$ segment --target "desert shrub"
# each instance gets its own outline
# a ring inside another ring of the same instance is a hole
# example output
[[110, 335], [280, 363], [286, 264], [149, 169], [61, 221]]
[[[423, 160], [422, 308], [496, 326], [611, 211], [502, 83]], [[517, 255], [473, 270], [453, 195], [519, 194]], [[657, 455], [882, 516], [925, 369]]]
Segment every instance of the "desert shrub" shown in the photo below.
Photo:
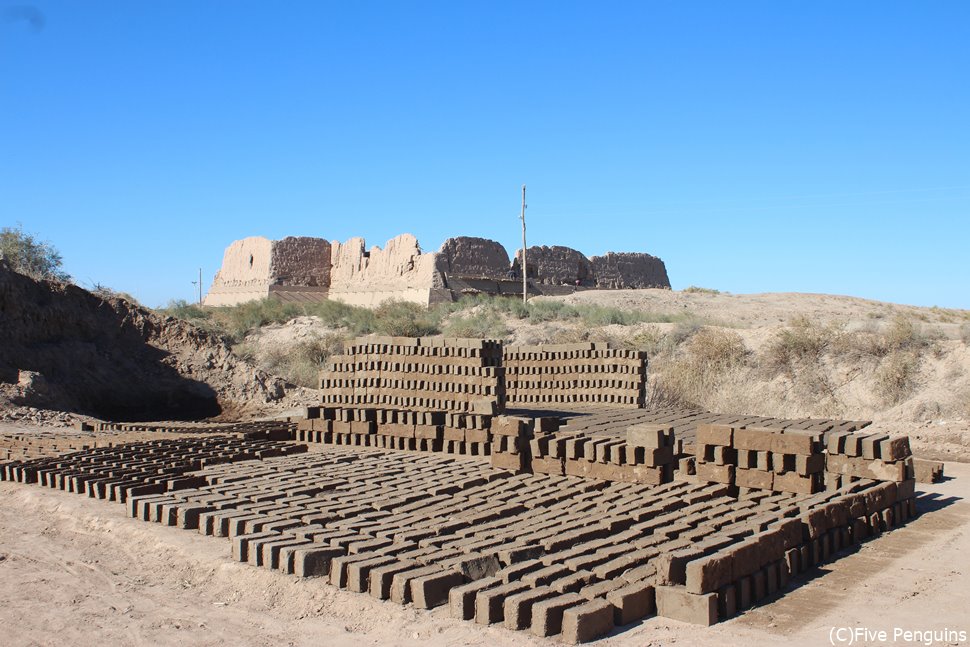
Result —
[[772, 341], [767, 344], [764, 353], [764, 362], [767, 367], [777, 372], [794, 373], [798, 365], [818, 361], [839, 335], [840, 329], [836, 326], [823, 326], [803, 316], [792, 319], [788, 326], [777, 333]]
[[960, 328], [960, 338], [966, 345], [970, 346], [970, 324], [963, 324]]
[[889, 404], [894, 405], [902, 401], [914, 391], [920, 365], [920, 358], [916, 351], [910, 349], [896, 351], [885, 357], [875, 372], [874, 381], [874, 386], [876, 394]]
[[160, 313], [177, 318], [189, 321], [194, 320], [208, 319], [210, 315], [209, 311], [194, 303], [189, 303], [183, 299], [178, 300], [172, 300], [163, 308], [158, 310]]
[[229, 307], [213, 309], [213, 318], [220, 321], [231, 339], [240, 342], [248, 334], [257, 330], [263, 326], [274, 323], [284, 323], [302, 314], [302, 308], [296, 305], [283, 303], [275, 299], [268, 298], [263, 300], [252, 301]]
[[696, 364], [707, 372], [720, 373], [725, 369], [738, 364], [743, 361], [747, 352], [742, 338], [736, 333], [722, 329], [705, 327], [697, 331], [687, 343], [686, 350]]
[[0, 228], [0, 257], [6, 261], [14, 271], [31, 277], [35, 279], [50, 279], [62, 281], [70, 281], [71, 277], [62, 269], [62, 258], [60, 254], [50, 243], [38, 240], [34, 235], [24, 232], [22, 227], [19, 223], [16, 227], [6, 227]]
[[901, 315], [896, 315], [888, 326], [871, 328], [844, 335], [836, 345], [836, 350], [841, 353], [851, 355], [865, 359], [881, 359], [899, 351], [921, 351], [930, 345], [931, 339], [920, 324], [914, 323], [911, 319]]
[[362, 335], [372, 332], [376, 325], [376, 315], [374, 311], [363, 307], [350, 305], [337, 301], [328, 299], [317, 303], [307, 305], [303, 307], [303, 314], [314, 316], [318, 317], [324, 325], [333, 328], [343, 328], [353, 335]]
[[682, 290], [682, 292], [687, 293], [709, 294], [713, 295], [720, 294], [719, 290], [707, 288], [696, 286], [690, 286]]
[[653, 364], [657, 377], [652, 398], [658, 401], [685, 406], [701, 406], [711, 395], [728, 371], [743, 366], [747, 353], [743, 340], [734, 331], [705, 327], [694, 332], [678, 351], [663, 355]]
[[554, 321], [560, 321], [579, 318], [579, 312], [575, 307], [568, 305], [560, 301], [543, 300], [539, 301], [532, 301], [527, 304], [528, 312], [528, 318], [531, 323], [540, 323]]
[[668, 349], [668, 343], [669, 337], [656, 328], [651, 327], [641, 331], [632, 336], [623, 339], [619, 344], [622, 348], [633, 350], [639, 350], [647, 353], [648, 358], [652, 359]]
[[312, 388], [316, 387], [319, 373], [330, 356], [343, 351], [344, 338], [336, 333], [315, 336], [286, 346], [271, 347], [265, 351], [259, 362], [261, 367], [271, 373], [278, 375], [295, 384]]
[[384, 302], [374, 310], [374, 332], [384, 335], [414, 337], [437, 334], [439, 330], [439, 325], [432, 313], [427, 309], [415, 303], [389, 300]]
[[481, 338], [486, 339], [503, 339], [508, 335], [509, 331], [502, 318], [496, 311], [486, 309], [465, 314], [456, 314], [449, 318], [442, 328], [442, 332], [445, 336], [452, 337]]

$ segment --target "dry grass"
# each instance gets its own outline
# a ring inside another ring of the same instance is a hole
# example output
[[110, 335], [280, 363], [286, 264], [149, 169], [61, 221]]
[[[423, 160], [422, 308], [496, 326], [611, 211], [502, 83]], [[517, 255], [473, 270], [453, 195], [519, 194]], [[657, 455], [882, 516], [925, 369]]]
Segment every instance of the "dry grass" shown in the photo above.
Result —
[[719, 388], [722, 379], [733, 369], [739, 368], [745, 363], [748, 352], [740, 336], [733, 331], [706, 327], [695, 331], [680, 347], [661, 353], [653, 366], [656, 377], [652, 395], [657, 401], [691, 407], [703, 406]]
[[466, 313], [457, 313], [448, 318], [442, 327], [442, 332], [445, 336], [504, 340], [509, 335], [509, 330], [502, 317], [493, 310], [484, 309], [470, 311]]
[[316, 389], [318, 385], [318, 376], [330, 356], [342, 352], [345, 339], [339, 334], [327, 334], [298, 341], [286, 347], [270, 347], [258, 359], [260, 366], [269, 372], [278, 375], [295, 384]]
[[841, 333], [841, 328], [834, 325], [823, 326], [805, 317], [797, 317], [791, 321], [788, 327], [778, 332], [773, 341], [769, 343], [764, 352], [763, 365], [776, 373], [783, 373], [792, 377], [804, 364], [817, 363]]
[[876, 394], [888, 404], [893, 405], [900, 403], [912, 394], [917, 385], [917, 378], [921, 363], [920, 355], [912, 350], [899, 350], [887, 355], [881, 362], [874, 375], [874, 386]]

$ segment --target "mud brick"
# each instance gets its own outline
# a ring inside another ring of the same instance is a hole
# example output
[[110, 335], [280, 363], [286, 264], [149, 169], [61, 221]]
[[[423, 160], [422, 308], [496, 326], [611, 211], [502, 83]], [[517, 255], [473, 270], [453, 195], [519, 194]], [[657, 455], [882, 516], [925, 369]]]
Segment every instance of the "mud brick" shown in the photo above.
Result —
[[884, 440], [888, 440], [889, 436], [885, 434], [872, 434], [862, 437], [860, 442], [862, 458], [870, 461], [881, 457], [879, 455], [880, 443]]
[[804, 476], [823, 472], [825, 468], [825, 455], [818, 453], [810, 455], [796, 455], [794, 462], [794, 471], [800, 475]]
[[199, 524], [200, 514], [211, 511], [214, 509], [211, 505], [199, 504], [194, 505], [188, 504], [180, 506], [177, 510], [177, 515], [176, 526], [182, 529], [188, 529], [195, 530], [199, 528]]
[[479, 624], [492, 624], [504, 621], [504, 602], [507, 597], [528, 590], [529, 586], [521, 582], [511, 582], [477, 591], [475, 598], [475, 621]]
[[719, 552], [687, 563], [685, 574], [687, 593], [702, 594], [716, 591], [729, 583], [733, 580], [734, 554], [727, 552]]
[[655, 449], [665, 447], [672, 446], [674, 441], [674, 428], [664, 425], [660, 425], [648, 423], [638, 423], [628, 427], [626, 433], [626, 441], [628, 445], [650, 449]]
[[772, 451], [772, 447], [773, 437], [781, 432], [775, 429], [754, 427], [747, 428], [735, 428], [733, 435], [733, 441], [735, 449], [742, 449], [758, 451]]
[[556, 458], [537, 458], [533, 457], [531, 461], [532, 472], [540, 474], [561, 475], [565, 474], [564, 460]]
[[718, 590], [717, 594], [718, 606], [717, 611], [719, 619], [726, 619], [732, 617], [738, 613], [738, 586], [734, 584], [729, 584]]
[[[342, 564], [342, 567], [346, 569], [345, 582], [347, 589], [354, 592], [365, 593], [369, 590], [370, 575], [371, 571], [375, 568], [392, 564], [396, 564], [400, 562], [396, 557], [388, 555], [376, 555], [368, 558]], [[373, 555], [373, 553], [368, 553], [368, 555]]]
[[828, 455], [826, 461], [826, 470], [845, 475], [884, 481], [902, 481], [907, 479], [907, 461], [903, 460], [892, 462], [886, 462], [879, 460], [867, 460], [863, 458], [840, 455]]
[[862, 440], [864, 436], [860, 434], [848, 434], [843, 440], [843, 452], [838, 452], [847, 455], [845, 456], [858, 457], [862, 456]]
[[562, 625], [563, 615], [566, 609], [578, 606], [587, 602], [584, 598], [575, 593], [568, 593], [537, 602], [532, 609], [532, 618], [531, 633], [537, 636], [544, 637], [555, 635], [562, 631]]
[[822, 489], [821, 474], [813, 474], [806, 476], [799, 475], [795, 472], [787, 472], [782, 474], [776, 474], [774, 477], [774, 489], [780, 491], [801, 494], [810, 494], [818, 492]]
[[702, 463], [698, 462], [695, 467], [697, 478], [701, 481], [730, 484], [734, 482], [734, 474], [735, 470], [734, 466], [730, 465], [719, 466], [708, 463]]
[[734, 429], [730, 425], [716, 424], [702, 424], [697, 426], [696, 435], [696, 443], [708, 445], [732, 446]]
[[895, 435], [881, 440], [878, 444], [878, 452], [877, 457], [885, 461], [895, 461], [904, 459], [912, 455], [908, 436]]
[[522, 436], [531, 435], [532, 427], [532, 420], [525, 418], [509, 416], [497, 416], [492, 419], [491, 426], [491, 431], [493, 435], [504, 436]]
[[236, 536], [233, 540], [232, 553], [233, 559], [240, 562], [247, 562], [249, 559], [249, 553], [250, 543], [261, 539], [280, 538], [282, 534], [275, 532], [256, 532], [258, 533], [245, 534]]
[[532, 622], [532, 609], [535, 604], [543, 600], [559, 595], [557, 591], [545, 586], [529, 589], [506, 597], [503, 604], [504, 626], [512, 630], [521, 630], [528, 629]]
[[737, 582], [737, 595], [736, 597], [738, 610], [746, 609], [751, 607], [754, 601], [753, 596], [753, 586], [751, 577], [742, 577]]
[[475, 429], [466, 429], [464, 432], [464, 436], [463, 440], [467, 442], [484, 443], [490, 441], [491, 437], [491, 432], [487, 430]]
[[475, 619], [475, 599], [478, 592], [501, 585], [501, 580], [494, 576], [488, 577], [452, 588], [449, 592], [449, 604], [452, 616], [466, 621]]
[[605, 635], [613, 629], [615, 608], [607, 600], [597, 599], [567, 609], [563, 612], [562, 627], [562, 641], [571, 644], [576, 644], [588, 642]]
[[897, 501], [903, 501], [912, 498], [915, 494], [915, 487], [916, 479], [909, 479], [897, 483]]
[[770, 451], [777, 454], [810, 455], [821, 451], [821, 433], [814, 432], [786, 429], [782, 432], [772, 434]]
[[774, 482], [774, 473], [770, 471], [765, 471], [754, 469], [737, 469], [735, 472], [735, 483], [737, 486], [755, 489], [772, 490]]
[[418, 577], [411, 581], [411, 593], [415, 608], [430, 609], [448, 603], [449, 592], [453, 588], [465, 583], [465, 578], [461, 573], [443, 568], [437, 573]]
[[654, 585], [645, 581], [632, 583], [610, 591], [606, 595], [606, 599], [612, 606], [614, 610], [613, 622], [618, 626], [622, 626], [646, 617], [656, 611]]
[[439, 440], [442, 436], [442, 427], [433, 425], [417, 425], [415, 428], [415, 438], [419, 439], [434, 440]]
[[465, 438], [466, 429], [451, 427], [445, 427], [443, 431], [443, 440], [447, 442], [449, 441], [464, 442]]
[[522, 472], [527, 471], [526, 466], [527, 455], [523, 454], [514, 454], [498, 452], [493, 452], [490, 457], [492, 467], [509, 470], [515, 472]]
[[[771, 452], [765, 451], [755, 451], [755, 468], [762, 471], [773, 471], [776, 461]], [[778, 466], [783, 468], [783, 462], [780, 456], [777, 461]]]
[[330, 564], [336, 558], [344, 554], [340, 548], [307, 546], [299, 548], [293, 552], [293, 573], [299, 577], [325, 576], [330, 574]]
[[592, 463], [589, 467], [588, 476], [591, 478], [612, 481], [621, 481], [626, 479], [628, 472], [623, 466], [599, 463]]
[[508, 583], [520, 580], [527, 574], [540, 569], [544, 566], [543, 562], [538, 559], [529, 559], [529, 560], [513, 564], [496, 573], [497, 577], [501, 578], [503, 582]]
[[297, 547], [311, 545], [311, 541], [290, 536], [286, 539], [262, 544], [261, 548], [262, 556], [262, 565], [272, 569], [278, 569], [288, 573], [293, 569], [288, 563], [292, 557], [292, 551], [284, 555], [283, 550], [287, 548], [295, 549]]
[[560, 593], [577, 592], [599, 579], [591, 572], [584, 570], [579, 570], [552, 581], [548, 584], [551, 588]]
[[709, 593], [701, 595], [693, 594], [678, 586], [657, 586], [655, 592], [656, 596], [657, 614], [663, 617], [684, 622], [705, 626], [709, 626], [717, 623], [717, 593]]
[[752, 594], [754, 601], [759, 602], [765, 598], [767, 594], [767, 578], [764, 570], [760, 570], [752, 574], [751, 578], [752, 582]]
[[387, 564], [371, 568], [369, 576], [369, 585], [368, 590], [371, 596], [380, 599], [386, 599], [390, 598], [393, 581], [394, 576], [398, 573], [413, 569], [420, 566], [419, 563], [410, 559], [400, 559], [396, 562]]

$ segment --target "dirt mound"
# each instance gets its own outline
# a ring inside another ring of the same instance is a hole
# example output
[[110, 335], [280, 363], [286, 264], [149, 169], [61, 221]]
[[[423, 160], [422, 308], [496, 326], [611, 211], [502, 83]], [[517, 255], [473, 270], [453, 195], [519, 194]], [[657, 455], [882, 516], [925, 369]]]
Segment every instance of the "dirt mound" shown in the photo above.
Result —
[[160, 316], [120, 298], [103, 298], [74, 285], [48, 281], [37, 281], [15, 272], [0, 261], [0, 396], [17, 405], [78, 412], [112, 420], [195, 419], [253, 411], [270, 403], [281, 404], [287, 397], [287, 384], [234, 356], [226, 342], [181, 320]]

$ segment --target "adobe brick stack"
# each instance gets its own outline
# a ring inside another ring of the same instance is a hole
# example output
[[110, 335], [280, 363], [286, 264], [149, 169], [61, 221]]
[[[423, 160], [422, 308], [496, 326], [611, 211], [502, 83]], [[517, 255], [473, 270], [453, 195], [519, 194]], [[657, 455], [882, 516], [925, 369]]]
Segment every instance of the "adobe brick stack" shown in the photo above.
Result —
[[866, 434], [843, 432], [829, 434], [826, 439], [826, 453], [825, 465], [826, 475], [831, 487], [840, 487], [843, 483], [866, 479], [913, 484], [915, 476], [911, 449], [908, 436], [873, 433]]
[[811, 494], [827, 490], [836, 490], [844, 484], [863, 479], [910, 484], [915, 475], [908, 437], [876, 433], [857, 433], [853, 422], [836, 426], [826, 425], [824, 429], [818, 430], [781, 427], [738, 426], [724, 424], [702, 424], [697, 427], [696, 472], [698, 480], [733, 485], [743, 488]]
[[414, 411], [391, 409], [330, 407], [308, 407], [304, 419], [297, 421], [293, 437], [301, 442], [432, 452], [479, 456], [487, 456], [490, 452], [491, 435], [489, 431], [492, 416], [461, 413]]
[[569, 344], [504, 347], [503, 362], [505, 369], [506, 395], [509, 406], [599, 404], [617, 407], [644, 407], [646, 400], [647, 365], [646, 352], [612, 349], [606, 343], [577, 343]]
[[415, 411], [455, 412], [491, 415], [501, 412], [505, 406], [505, 386], [500, 342], [486, 340], [431, 337], [414, 338], [394, 337], [360, 338], [349, 344], [343, 355], [332, 357], [321, 377], [323, 404], [343, 407], [397, 409]]

